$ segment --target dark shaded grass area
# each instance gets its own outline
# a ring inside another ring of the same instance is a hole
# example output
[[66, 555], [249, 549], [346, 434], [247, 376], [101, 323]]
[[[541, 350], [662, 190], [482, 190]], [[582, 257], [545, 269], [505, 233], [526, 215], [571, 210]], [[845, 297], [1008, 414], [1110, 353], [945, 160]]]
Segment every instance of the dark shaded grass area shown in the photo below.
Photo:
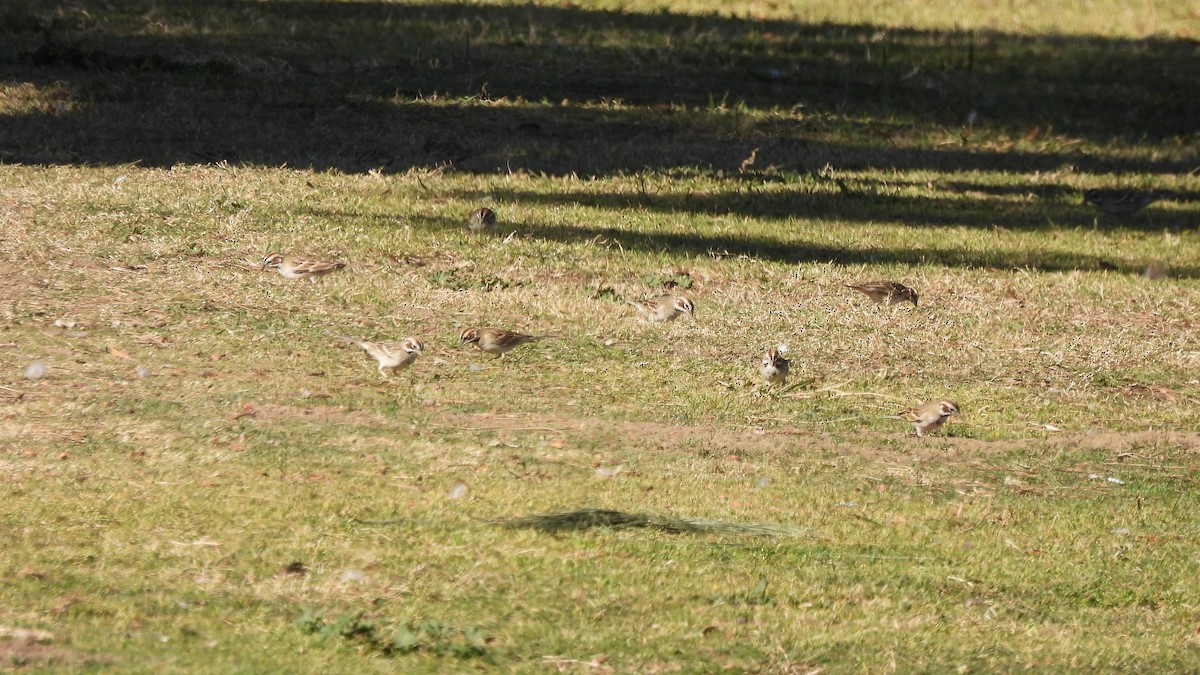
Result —
[[[1138, 275], [1145, 273], [1146, 264], [1084, 253], [1048, 252], [1033, 250], [964, 250], [947, 246], [924, 246], [917, 248], [863, 248], [851, 240], [840, 246], [805, 240], [809, 232], [804, 225], [780, 225], [777, 237], [757, 233], [735, 234], [707, 234], [695, 232], [634, 231], [613, 224], [588, 220], [567, 223], [527, 222], [501, 224], [502, 231], [555, 242], [570, 243], [599, 241], [629, 250], [685, 256], [745, 256], [766, 261], [796, 264], [813, 262], [846, 265], [924, 265], [1003, 270], [1026, 269], [1046, 272], [1091, 271]], [[388, 228], [402, 222], [424, 229], [449, 233], [462, 231], [464, 221], [447, 217], [413, 216], [398, 218], [311, 207], [298, 207], [294, 212], [325, 219], [368, 219]], [[505, 192], [506, 199], [569, 204], [613, 204], [612, 208], [638, 207], [642, 202], [619, 196], [567, 193], [550, 200], [535, 192]], [[1200, 278], [1200, 267], [1190, 258], [1156, 262], [1169, 264], [1170, 276], [1177, 278]], [[1154, 224], [1162, 228], [1162, 220], [1154, 220]]]
[[[0, 14], [0, 77], [9, 82], [64, 86], [69, 108], [7, 118], [0, 151], [4, 162], [145, 165], [222, 161], [355, 172], [381, 167], [392, 172], [449, 162], [465, 172], [520, 170], [596, 175], [677, 167], [734, 169], [757, 147], [759, 165], [808, 172], [829, 164], [848, 170], [866, 168], [1047, 171], [1069, 164], [1087, 172], [1176, 172], [1196, 169], [1195, 135], [1200, 114], [1200, 79], [1195, 66], [1200, 47], [1186, 40], [1134, 40], [932, 31], [670, 14], [635, 14], [556, 6], [482, 7], [454, 3], [431, 6], [378, 2], [104, 2], [86, 0], [68, 3], [11, 2]], [[930, 127], [959, 128], [973, 110], [988, 127], [1024, 138], [1047, 130], [1094, 144], [1174, 139], [1193, 148], [1182, 158], [1117, 158], [1063, 148], [1031, 153], [974, 148], [967, 133], [957, 148], [912, 148], [902, 137]], [[780, 112], [769, 125], [747, 121], [742, 106]], [[491, 107], [482, 103], [499, 98], [529, 102], [526, 106]], [[621, 101], [620, 105], [580, 107], [577, 102]]]
[[[1185, 40], [1141, 40], [932, 31], [656, 13], [640, 14], [538, 6], [485, 7], [451, 3], [429, 6], [379, 2], [105, 2], [86, 0], [69, 3], [10, 2], [0, 13], [0, 77], [9, 85], [31, 82], [53, 100], [4, 119], [0, 158], [5, 163], [169, 166], [180, 163], [225, 162], [349, 172], [445, 168], [471, 173], [542, 172], [555, 175], [616, 176], [655, 172], [677, 182], [716, 173], [731, 190], [629, 194], [508, 189], [499, 197], [512, 202], [768, 219], [783, 223], [795, 219], [1024, 230], [1100, 227], [1164, 231], [1195, 227], [1192, 212], [1155, 207], [1128, 218], [1102, 216], [1082, 206], [1070, 173], [1167, 174], [1199, 170], [1200, 46]], [[696, 255], [748, 255], [782, 262], [901, 263], [1012, 269], [1142, 271], [1143, 266], [1086, 255], [957, 251], [943, 248], [868, 250], [804, 242], [804, 233], [782, 231], [776, 236], [621, 231], [603, 223], [525, 223], [521, 233], [560, 242], [612, 238], [628, 248]], [[1010, 187], [966, 179], [940, 180], [930, 189], [900, 180], [883, 183], [850, 174], [868, 170], [1041, 173]], [[1163, 151], [1105, 155], [1105, 145], [1128, 147], [1141, 141]], [[1188, 261], [1171, 261], [1173, 276], [1195, 277], [1200, 269]], [[1177, 191], [1167, 197], [1174, 202], [1196, 201], [1198, 195]], [[423, 225], [441, 229], [462, 225], [433, 219]], [[982, 121], [979, 127], [964, 126], [971, 111]]]

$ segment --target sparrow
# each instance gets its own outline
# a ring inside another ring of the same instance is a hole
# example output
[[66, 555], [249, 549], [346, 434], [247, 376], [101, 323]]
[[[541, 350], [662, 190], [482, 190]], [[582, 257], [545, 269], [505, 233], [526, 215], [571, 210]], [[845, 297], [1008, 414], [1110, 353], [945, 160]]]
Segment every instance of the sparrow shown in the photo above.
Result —
[[683, 296], [665, 295], [657, 298], [638, 301], [627, 301], [627, 303], [637, 308], [644, 313], [649, 322], [668, 322], [673, 320], [685, 313], [689, 315], [694, 315], [694, 305], [689, 299]]
[[276, 253], [270, 253], [262, 260], [262, 269], [273, 268], [286, 278], [295, 280], [306, 279], [316, 282], [318, 278], [345, 267], [345, 263], [339, 262], [334, 263], [313, 259], [307, 259]]
[[537, 340], [556, 337], [552, 335], [534, 336], [496, 328], [466, 328], [460, 335], [460, 344], [474, 343], [481, 351], [495, 355], [501, 359], [505, 353], [523, 344]]
[[481, 207], [471, 212], [468, 218], [468, 229], [473, 232], [481, 232], [488, 229], [496, 223], [496, 215], [494, 211], [486, 207]]
[[412, 365], [423, 352], [424, 346], [420, 340], [411, 337], [397, 342], [374, 342], [362, 340], [346, 336], [339, 336], [339, 339], [356, 344], [363, 349], [378, 362], [378, 370], [382, 379], [387, 379], [387, 370], [400, 371]]
[[892, 305], [910, 301], [914, 306], [918, 306], [918, 294], [912, 289], [900, 283], [891, 281], [872, 281], [859, 284], [846, 284], [847, 287], [857, 290], [865, 294], [877, 304]]
[[936, 430], [951, 416], [959, 414], [958, 404], [948, 400], [944, 400], [939, 402], [926, 404], [898, 414], [896, 417], [912, 424], [918, 437], [922, 437], [926, 433]]
[[1157, 195], [1128, 190], [1108, 189], [1090, 189], [1083, 192], [1084, 203], [1090, 204], [1100, 209], [1103, 213], [1113, 215], [1130, 215], [1159, 199]]
[[785, 385], [789, 370], [789, 361], [782, 356], [787, 350], [786, 345], [780, 345], [767, 351], [763, 359], [759, 371], [760, 376], [770, 385], [776, 384]]

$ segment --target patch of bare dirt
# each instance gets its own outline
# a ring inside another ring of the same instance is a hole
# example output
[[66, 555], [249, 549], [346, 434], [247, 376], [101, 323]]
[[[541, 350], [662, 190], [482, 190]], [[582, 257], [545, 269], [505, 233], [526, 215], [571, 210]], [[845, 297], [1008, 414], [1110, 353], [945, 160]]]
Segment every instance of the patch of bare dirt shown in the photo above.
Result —
[[96, 655], [74, 649], [56, 646], [33, 640], [0, 640], [0, 667], [6, 670], [43, 669], [73, 669], [91, 665], [97, 665], [111, 662], [110, 658]]
[[1050, 436], [1016, 440], [993, 441], [959, 438], [947, 438], [936, 441], [943, 447], [967, 453], [989, 453], [1009, 451], [1019, 449], [1035, 449], [1106, 450], [1118, 453], [1137, 451], [1147, 451], [1200, 452], [1200, 432], [1150, 431], [1121, 432], [1099, 431], [1058, 433]]

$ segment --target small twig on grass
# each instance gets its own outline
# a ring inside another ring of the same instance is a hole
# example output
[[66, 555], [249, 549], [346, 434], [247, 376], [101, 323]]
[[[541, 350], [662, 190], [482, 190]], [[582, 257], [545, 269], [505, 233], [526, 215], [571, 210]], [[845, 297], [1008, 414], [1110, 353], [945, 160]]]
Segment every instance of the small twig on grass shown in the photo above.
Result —
[[836, 397], [859, 396], [866, 396], [898, 401], [902, 401], [902, 398], [876, 392], [858, 391], [844, 391], [838, 388], [849, 383], [850, 381], [840, 383], [820, 388], [809, 392], [781, 395], [782, 398], [793, 398], [800, 399], [811, 398], [822, 393], [828, 393]]
[[400, 518], [385, 520], [366, 520], [355, 517], [356, 518], [351, 518], [351, 521], [359, 524], [370, 525], [392, 525], [406, 522], [406, 519]]
[[798, 424], [830, 424], [869, 418], [873, 416], [866, 416], [860, 415], [858, 416], [847, 417], [831, 420], [825, 420], [803, 421], [797, 421]]
[[858, 519], [878, 527], [884, 527], [881, 523], [875, 520], [863, 515], [855, 513], [848, 514], [853, 518]]
[[875, 560], [886, 560], [891, 561], [895, 560], [918, 561], [930, 561], [939, 559], [933, 557], [913, 556], [885, 556], [869, 554], [847, 554], [846, 557]]
[[1148, 468], [1158, 470], [1183, 470], [1185, 467], [1181, 465], [1172, 465], [1148, 463], [1133, 463], [1121, 461], [1107, 461], [1099, 463], [1103, 466], [1112, 466], [1125, 468], [1129, 467], [1144, 468]]
[[486, 427], [455, 425], [450, 425], [428, 422], [427, 425], [432, 427], [448, 429], [455, 429], [460, 431], [475, 432], [510, 431], [543, 431], [555, 433], [566, 433], [570, 430], [556, 428], [532, 426], [522, 427], [500, 426]]
[[349, 521], [359, 524], [366, 525], [394, 525], [407, 524], [416, 527], [444, 527], [446, 522], [429, 519], [424, 519], [408, 518], [402, 517], [384, 520], [369, 520], [353, 517]]
[[48, 430], [45, 432], [50, 435], [59, 437], [80, 444], [84, 444], [87, 442], [87, 438], [78, 438], [62, 432], [52, 431]]

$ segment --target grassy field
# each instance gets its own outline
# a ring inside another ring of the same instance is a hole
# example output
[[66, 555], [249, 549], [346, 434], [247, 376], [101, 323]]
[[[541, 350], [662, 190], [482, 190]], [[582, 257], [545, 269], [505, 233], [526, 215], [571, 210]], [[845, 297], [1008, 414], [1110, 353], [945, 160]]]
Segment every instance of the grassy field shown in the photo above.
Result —
[[[1200, 668], [1196, 541], [1200, 510], [1200, 87], [1195, 6], [1171, 2], [739, 3], [653, 1], [539, 4], [341, 1], [15, 2], [0, 8], [0, 532], [0, 669], [22, 672], [818, 672], [1191, 671]], [[711, 521], [705, 533], [622, 526], [542, 532], [496, 521], [579, 508]], [[417, 365], [382, 382], [369, 356], [336, 336], [425, 342]], [[464, 327], [495, 326], [555, 336], [496, 359], [457, 344]], [[292, 282], [260, 266], [275, 249], [347, 263], [320, 283]], [[1106, 215], [1081, 202], [1087, 188], [1151, 190], [1162, 198], [1131, 217]], [[917, 404], [951, 398], [964, 413], [925, 439], [892, 415]], [[666, 325], [646, 324], [625, 301], [685, 292], [697, 312]], [[920, 306], [877, 307], [844, 284], [894, 278], [920, 291]], [[755, 369], [766, 349], [787, 343], [793, 374], [786, 389], [761, 387]], [[483, 205], [499, 214], [493, 232], [467, 232], [467, 214]], [[778, 536], [735, 534], [734, 524], [778, 524]]]

